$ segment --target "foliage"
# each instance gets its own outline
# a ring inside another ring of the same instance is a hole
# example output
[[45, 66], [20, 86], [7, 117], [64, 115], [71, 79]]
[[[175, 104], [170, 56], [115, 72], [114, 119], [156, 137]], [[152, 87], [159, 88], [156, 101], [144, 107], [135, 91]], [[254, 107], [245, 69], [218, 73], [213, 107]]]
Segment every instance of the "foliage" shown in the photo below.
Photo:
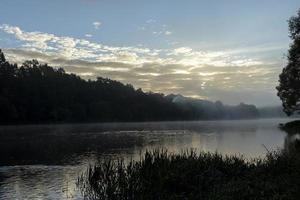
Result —
[[61, 68], [56, 69], [45, 64], [41, 64], [37, 60], [27, 61], [20, 66], [8, 63], [0, 49], [0, 123], [35, 123], [58, 122], [89, 122], [122, 121], [149, 121], [182, 120], [215, 119], [251, 118], [258, 117], [258, 112], [255, 106], [241, 104], [238, 106], [224, 106], [219, 102], [199, 101], [190, 100], [180, 103], [174, 101], [175, 95], [164, 96], [163, 94], [148, 92], [144, 92], [140, 89], [136, 89], [130, 84], [125, 85], [117, 81], [106, 78], [99, 77], [95, 80], [84, 80], [73, 74], [68, 74]]
[[110, 121], [126, 121], [169, 120], [182, 119], [183, 114], [180, 109], [173, 104], [166, 100], [162, 94], [146, 93], [141, 90], [136, 90], [130, 85], [125, 85], [117, 81], [99, 77], [97, 80], [84, 80], [73, 74], [68, 74], [61, 68], [56, 69], [51, 67], [46, 64], [42, 64], [35, 60], [25, 62], [19, 68], [17, 65], [8, 63], [0, 51], [0, 57], [2, 60], [0, 63], [0, 122], [5, 123], [14, 123], [18, 122], [22, 123], [59, 122]]
[[299, 134], [300, 132], [300, 120], [294, 120], [296, 121], [292, 121], [284, 124], [280, 124], [280, 129], [284, 130], [286, 132], [291, 135]]
[[285, 113], [289, 116], [295, 112], [300, 112], [300, 8], [297, 15], [290, 18], [289, 23], [290, 38], [292, 39], [292, 43], [288, 52], [288, 62], [285, 68], [283, 68], [282, 72], [279, 77], [279, 86], [277, 87], [278, 95], [282, 101]]
[[235, 156], [222, 156], [216, 153], [201, 153], [197, 155], [194, 151], [184, 152], [181, 154], [171, 154], [163, 150], [158, 150], [151, 152], [146, 152], [140, 160], [136, 162], [132, 161], [126, 164], [121, 160], [114, 161], [110, 160], [103, 161], [95, 166], [91, 166], [78, 180], [78, 185], [85, 199], [96, 200], [132, 200], [139, 199], [148, 200], [161, 199], [165, 200], [186, 199], [207, 199], [211, 200], [218, 199], [226, 200], [241, 199], [270, 199], [274, 200], [279, 199], [299, 199], [300, 191], [300, 172], [299, 168], [300, 164], [299, 150], [299, 145], [291, 151], [287, 151], [270, 153], [265, 160], [246, 161], [245, 159]]

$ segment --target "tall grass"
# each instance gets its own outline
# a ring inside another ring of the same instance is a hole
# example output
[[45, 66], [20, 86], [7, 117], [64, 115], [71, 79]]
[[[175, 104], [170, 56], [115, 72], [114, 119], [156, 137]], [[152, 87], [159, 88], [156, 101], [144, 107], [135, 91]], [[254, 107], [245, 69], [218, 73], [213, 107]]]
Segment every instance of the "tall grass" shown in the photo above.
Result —
[[99, 162], [96, 166], [90, 166], [86, 172], [78, 180], [78, 185], [85, 199], [114, 200], [158, 200], [207, 199], [211, 200], [218, 199], [250, 199], [300, 199], [300, 150], [296, 147], [300, 145], [294, 145], [287, 151], [285, 150], [278, 152], [269, 153], [265, 159], [260, 159], [249, 161], [237, 156], [225, 156], [215, 153], [197, 153], [193, 150], [175, 154], [168, 153], [166, 150], [157, 150], [145, 153], [139, 161], [131, 161], [125, 164], [122, 160], [107, 160]]

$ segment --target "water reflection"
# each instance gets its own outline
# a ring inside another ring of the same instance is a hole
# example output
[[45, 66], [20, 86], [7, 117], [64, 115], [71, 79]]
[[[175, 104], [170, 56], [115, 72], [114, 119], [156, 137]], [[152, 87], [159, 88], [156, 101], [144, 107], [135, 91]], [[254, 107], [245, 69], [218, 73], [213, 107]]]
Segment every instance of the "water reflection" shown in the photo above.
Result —
[[284, 124], [280, 124], [280, 128], [286, 132], [287, 134], [286, 138], [285, 136], [284, 146], [284, 150], [288, 152], [291, 152], [295, 150], [299, 150], [300, 148], [300, 122], [299, 120], [295, 120]]
[[111, 156], [138, 159], [141, 152], [147, 149], [164, 148], [171, 152], [178, 152], [192, 148], [205, 151], [217, 151], [223, 154], [241, 154], [248, 158], [253, 157], [264, 156], [267, 152], [263, 145], [270, 150], [275, 150], [283, 147], [294, 139], [289, 136], [285, 138], [286, 134], [278, 128], [278, 123], [286, 123], [285, 119], [259, 121], [255, 120], [233, 121], [180, 122], [144, 123], [100, 124], [60, 125], [20, 126], [16, 127], [12, 126], [0, 127], [0, 174], [0, 199], [80, 199], [80, 193], [76, 189], [75, 183], [78, 176], [89, 164], [107, 156]]
[[2, 178], [0, 188], [0, 199], [69, 199], [76, 199], [80, 198], [80, 194], [78, 192], [74, 183], [74, 178], [80, 173], [80, 169], [77, 167], [67, 166], [69, 167], [53, 166], [17, 166], [13, 167], [4, 167], [0, 168], [0, 175]]

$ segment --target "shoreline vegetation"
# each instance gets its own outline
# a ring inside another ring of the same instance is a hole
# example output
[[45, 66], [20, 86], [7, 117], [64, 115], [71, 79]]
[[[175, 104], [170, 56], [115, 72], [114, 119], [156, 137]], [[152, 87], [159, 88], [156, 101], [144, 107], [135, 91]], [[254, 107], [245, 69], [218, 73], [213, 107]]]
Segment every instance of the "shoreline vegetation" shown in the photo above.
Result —
[[269, 199], [275, 200], [283, 199], [294, 200], [299, 199], [300, 195], [300, 140], [286, 139], [287, 143], [282, 151], [268, 152], [267, 156], [263, 159], [248, 160], [239, 156], [223, 156], [217, 153], [210, 153], [202, 152], [198, 153], [193, 150], [187, 151], [180, 154], [173, 154], [163, 149], [147, 152], [141, 156], [140, 160], [136, 161], [130, 161], [126, 163], [121, 159], [117, 160], [110, 159], [99, 161], [99, 163], [88, 168], [86, 172], [79, 177], [77, 185], [85, 199], [94, 200], [114, 200], [125, 199], [136, 200], [140, 199], [149, 200], [160, 199], [165, 200], [198, 199], [211, 200], [218, 199], [227, 200], [238, 199], [236, 200]]
[[[262, 117], [254, 118], [246, 119], [248, 118], [234, 119], [202, 119], [196, 120], [198, 119], [192, 120], [168, 120], [154, 121], [156, 120], [150, 121], [86, 121], [82, 122], [70, 121], [48, 122], [43, 122], [35, 123], [31, 122], [21, 123], [1, 123], [0, 121], [0, 127], [12, 127], [33, 126], [46, 126], [50, 125], [59, 126], [61, 125], [66, 126], [72, 126], [76, 125], [78, 126], [88, 124], [92, 125], [95, 124], [107, 125], [120, 124], [136, 124], [134, 123], [145, 124], [159, 123], [163, 122], [166, 123], [187, 122], [204, 122], [225, 121], [242, 121], [266, 119], [266, 120], [271, 119], [269, 120], [276, 119], [286, 119], [295, 120], [299, 119], [299, 116], [291, 116], [289, 117], [285, 116], [283, 117]], [[283, 129], [282, 124], [279, 124], [279, 128]]]
[[295, 120], [284, 124], [280, 124], [279, 127], [280, 129], [285, 131], [286, 132], [290, 135], [295, 135], [300, 133], [300, 120]]
[[[91, 165], [78, 177], [77, 186], [84, 199], [93, 200], [229, 200], [300, 200], [300, 120], [279, 125], [283, 131], [287, 132], [282, 150], [270, 151], [262, 144], [266, 150], [266, 157], [249, 160], [242, 156], [205, 152], [197, 152], [193, 149], [175, 153], [170, 152], [166, 149], [158, 149], [146, 152], [141, 155], [139, 160], [125, 160], [121, 158], [116, 159], [111, 156], [102, 158], [97, 156], [102, 151], [113, 147], [125, 149], [132, 146], [143, 145], [144, 138], [120, 134], [110, 138], [109, 133], [96, 137], [91, 133], [87, 138], [87, 132], [82, 132], [86, 137], [83, 139], [77, 135], [67, 134], [63, 138], [59, 131], [66, 133], [65, 129], [55, 132], [56, 136], [44, 133], [44, 139], [35, 136], [24, 141], [22, 137], [16, 142], [6, 142], [12, 138], [4, 131], [5, 136], [1, 147], [6, 154], [2, 159], [7, 163], [14, 165], [22, 162], [34, 165], [40, 162], [60, 164], [66, 164], [66, 155], [74, 155], [78, 152], [93, 152], [99, 159], [97, 163]], [[288, 20], [291, 43], [288, 52], [286, 65], [279, 76], [279, 84], [276, 88], [278, 97], [282, 100], [282, 106], [258, 108], [254, 105], [247, 104], [242, 102], [237, 105], [226, 105], [219, 101], [212, 101], [187, 97], [180, 94], [166, 94], [151, 92], [145, 92], [140, 88], [136, 89], [134, 86], [104, 77], [86, 80], [75, 74], [68, 73], [63, 69], [33, 60], [28, 60], [19, 65], [8, 62], [0, 48], [0, 124], [7, 125], [23, 124], [74, 123], [92, 123], [178, 121], [221, 120], [252, 119], [274, 117], [282, 117], [300, 114], [300, 10]], [[253, 80], [264, 77], [264, 81], [256, 81], [254, 87], [242, 94], [248, 94], [264, 84], [274, 75], [273, 71], [265, 71], [258, 70], [255, 74], [247, 76]], [[20, 40], [30, 42], [32, 38], [18, 37], [22, 32], [17, 26], [15, 31], [5, 30], [8, 34], [12, 33]], [[248, 66], [238, 62], [226, 62], [228, 67], [237, 66]], [[22, 127], [17, 127], [16, 137], [25, 133]], [[257, 95], [263, 92], [272, 92], [268, 84]], [[232, 78], [232, 82], [243, 79], [231, 69], [230, 73], [236, 75], [239, 79]], [[189, 57], [194, 56], [193, 49], [188, 48]], [[99, 28], [101, 22], [94, 22], [95, 29]], [[55, 41], [52, 36], [46, 43]], [[249, 132], [243, 132], [243, 140]], [[254, 63], [254, 67], [259, 68], [260, 64]], [[233, 136], [235, 144], [239, 141]], [[176, 53], [172, 53], [173, 56], [181, 56]], [[211, 65], [204, 60], [204, 65]], [[64, 163], [59, 163], [58, 160], [64, 160]], [[164, 33], [173, 34], [169, 30]], [[245, 51], [237, 51], [242, 55]], [[219, 81], [217, 76], [213, 81]], [[274, 48], [267, 48], [266, 52]], [[262, 52], [255, 50], [255, 54]], [[30, 34], [38, 32], [26, 32]], [[213, 92], [219, 92], [218, 88]], [[82, 159], [79, 155], [76, 159]], [[72, 144], [67, 147], [66, 143]], [[196, 64], [201, 66], [202, 62]], [[32, 133], [30, 129], [28, 136]]]
[[158, 121], [176, 121], [234, 119], [254, 119], [254, 118], [275, 116], [282, 117], [284, 114], [281, 107], [273, 107], [258, 109], [256, 106], [243, 103], [235, 106], [225, 105], [220, 101], [213, 102], [206, 100], [196, 99], [185, 97], [179, 94], [175, 95], [174, 94], [166, 95], [159, 93], [145, 92], [140, 89], [135, 89], [131, 84], [124, 84], [120, 82], [106, 78], [99, 77], [95, 80], [85, 80], [74, 74], [68, 74], [61, 68], [54, 68], [45, 64], [41, 64], [37, 60], [25, 61], [22, 65], [12, 64], [7, 61], [0, 49], [0, 124], [34, 124], [57, 123], [100, 122], [135, 122]]

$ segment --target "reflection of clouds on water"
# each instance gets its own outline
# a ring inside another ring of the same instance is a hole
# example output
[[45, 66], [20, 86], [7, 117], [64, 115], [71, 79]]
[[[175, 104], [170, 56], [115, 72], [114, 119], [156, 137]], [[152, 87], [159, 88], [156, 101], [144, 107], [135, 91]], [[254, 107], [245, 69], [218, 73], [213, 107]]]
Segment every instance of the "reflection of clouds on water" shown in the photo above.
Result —
[[82, 168], [69, 166], [64, 167], [60, 166], [14, 166], [10, 167], [4, 167], [0, 168], [0, 174], [4, 173], [6, 175], [6, 179], [2, 183], [0, 189], [0, 195], [1, 199], [49, 199], [50, 196], [52, 200], [53, 199], [78, 199], [81, 197], [76, 187], [74, 178], [82, 171]]
[[97, 156], [109, 155], [130, 154], [148, 148], [152, 149], [161, 147], [176, 152], [186, 149], [192, 148], [207, 151], [216, 151], [226, 154], [242, 154], [248, 157], [264, 156], [266, 151], [263, 145], [272, 150], [283, 146], [283, 139], [284, 135], [277, 127], [279, 121], [273, 120], [265, 120], [261, 121], [253, 120], [235, 121], [169, 122], [135, 123], [118, 123], [96, 124], [56, 125], [12, 127], [0, 127], [0, 151], [3, 155], [0, 159], [2, 165], [35, 164], [73, 164], [87, 162]]
[[[275, 150], [283, 146], [284, 135], [277, 127], [277, 123], [267, 122], [267, 125], [263, 123], [259, 123], [255, 120], [251, 121], [232, 121], [234, 122], [223, 121], [215, 123], [210, 121], [206, 122], [201, 122], [201, 125], [194, 122], [190, 123], [186, 123], [182, 125], [186, 130], [181, 132], [177, 130], [170, 130], [158, 131], [154, 134], [155, 137], [148, 133], [148, 142], [151, 138], [153, 140], [144, 148], [151, 149], [155, 149], [161, 147], [165, 148], [172, 152], [179, 152], [185, 149], [191, 148], [203, 151], [218, 152], [224, 154], [238, 155], [241, 154], [247, 157], [263, 157], [267, 152], [263, 145], [264, 145], [271, 150]], [[169, 136], [173, 134], [172, 138]]]
[[[75, 186], [78, 175], [86, 168], [88, 164], [107, 157], [130, 159], [139, 159], [141, 153], [148, 149], [164, 148], [171, 152], [179, 152], [189, 149], [193, 149], [213, 152], [217, 151], [223, 154], [242, 154], [246, 157], [264, 156], [266, 151], [262, 144], [271, 150], [283, 147], [291, 138], [285, 140], [285, 134], [278, 128], [278, 123], [287, 121], [286, 120], [270, 120], [214, 121], [190, 122], [168, 122], [105, 124], [48, 125], [9, 127], [0, 127], [0, 166], [0, 199], [66, 199], [79, 199], [80, 195]], [[16, 165], [15, 167], [4, 165]]]

